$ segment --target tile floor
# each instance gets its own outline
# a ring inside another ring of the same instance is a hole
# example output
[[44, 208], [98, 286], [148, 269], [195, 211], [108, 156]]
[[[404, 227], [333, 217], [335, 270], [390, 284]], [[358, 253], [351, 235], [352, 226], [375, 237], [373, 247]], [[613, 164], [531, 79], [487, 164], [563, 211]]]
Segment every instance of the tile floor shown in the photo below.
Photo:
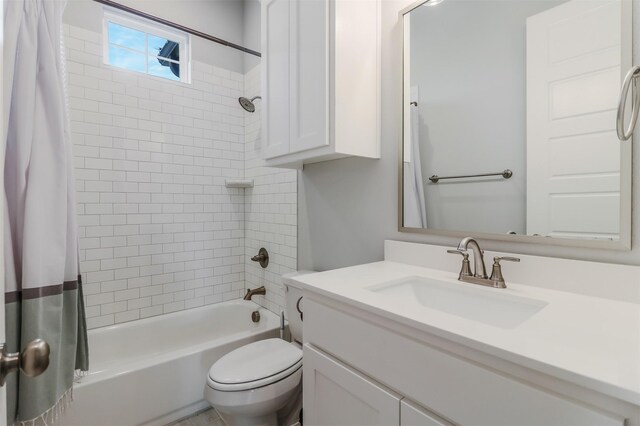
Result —
[[216, 411], [212, 408], [206, 410], [196, 414], [191, 417], [180, 420], [169, 425], [170, 426], [225, 426], [225, 424]]
[[[167, 425], [168, 426], [227, 426], [224, 422], [213, 408], [211, 408], [204, 411], [199, 412], [192, 416]], [[300, 422], [296, 422], [293, 426], [302, 426]]]

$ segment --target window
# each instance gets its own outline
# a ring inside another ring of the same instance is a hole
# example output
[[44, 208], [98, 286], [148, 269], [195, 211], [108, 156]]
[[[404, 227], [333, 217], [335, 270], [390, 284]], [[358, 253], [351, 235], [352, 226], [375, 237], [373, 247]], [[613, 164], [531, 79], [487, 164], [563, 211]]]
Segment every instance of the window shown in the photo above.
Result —
[[104, 63], [117, 67], [154, 76], [189, 83], [189, 35], [149, 20], [122, 13], [105, 10], [103, 25], [103, 57]]

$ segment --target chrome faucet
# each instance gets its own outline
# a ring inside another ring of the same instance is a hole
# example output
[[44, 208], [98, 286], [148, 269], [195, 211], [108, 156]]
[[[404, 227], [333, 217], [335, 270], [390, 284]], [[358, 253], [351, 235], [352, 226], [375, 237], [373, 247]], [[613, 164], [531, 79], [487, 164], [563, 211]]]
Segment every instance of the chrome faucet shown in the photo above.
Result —
[[253, 295], [264, 295], [266, 294], [266, 290], [265, 286], [261, 286], [261, 287], [251, 290], [252, 289], [247, 289], [247, 291], [244, 297], [243, 296], [243, 300], [251, 300]]
[[[494, 260], [491, 277], [487, 277], [483, 256], [484, 252], [480, 247], [476, 240], [470, 237], [466, 237], [460, 243], [457, 249], [453, 250], [447, 250], [448, 253], [457, 254], [463, 256], [462, 266], [458, 278], [460, 281], [498, 288], [506, 288], [506, 284], [502, 273], [500, 261], [505, 260], [505, 261], [520, 262], [519, 258], [506, 256], [500, 257], [494, 257]], [[474, 268], [473, 273], [471, 270], [468, 251], [467, 250], [470, 246], [474, 256]]]

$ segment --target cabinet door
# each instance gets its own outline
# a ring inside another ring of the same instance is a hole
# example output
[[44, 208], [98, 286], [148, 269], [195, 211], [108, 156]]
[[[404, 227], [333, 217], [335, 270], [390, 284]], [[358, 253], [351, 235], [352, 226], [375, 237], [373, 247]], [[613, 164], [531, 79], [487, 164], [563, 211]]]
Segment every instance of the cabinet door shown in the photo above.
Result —
[[291, 5], [294, 3], [289, 0], [264, 0], [262, 4], [262, 52], [263, 56], [262, 73], [263, 94], [262, 123], [262, 157], [266, 159], [277, 157], [289, 153], [290, 125], [290, 37]]
[[303, 387], [304, 419], [305, 425], [316, 426], [346, 425], [357, 426], [385, 426], [398, 425], [400, 418], [400, 396], [371, 381], [364, 376], [329, 356], [305, 343], [303, 361]]
[[400, 426], [451, 426], [451, 423], [448, 422], [429, 412], [420, 406], [405, 399], [401, 400], [400, 415]]
[[327, 110], [329, 89], [328, 84], [328, 32], [329, 6], [331, 2], [327, 0], [299, 0], [290, 2], [291, 12], [291, 24], [290, 41], [291, 45], [290, 68], [291, 84], [290, 88], [291, 122], [291, 131], [289, 152], [294, 153], [324, 146], [329, 144]]

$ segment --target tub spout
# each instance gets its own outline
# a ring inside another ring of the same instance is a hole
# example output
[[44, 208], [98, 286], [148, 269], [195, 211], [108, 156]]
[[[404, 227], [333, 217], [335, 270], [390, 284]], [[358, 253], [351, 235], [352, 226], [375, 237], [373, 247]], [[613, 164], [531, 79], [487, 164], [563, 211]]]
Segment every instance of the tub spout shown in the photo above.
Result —
[[265, 286], [261, 286], [261, 287], [251, 290], [252, 289], [247, 289], [247, 291], [243, 299], [246, 300], [251, 300], [252, 296], [257, 295], [264, 295], [266, 294], [266, 290]]

